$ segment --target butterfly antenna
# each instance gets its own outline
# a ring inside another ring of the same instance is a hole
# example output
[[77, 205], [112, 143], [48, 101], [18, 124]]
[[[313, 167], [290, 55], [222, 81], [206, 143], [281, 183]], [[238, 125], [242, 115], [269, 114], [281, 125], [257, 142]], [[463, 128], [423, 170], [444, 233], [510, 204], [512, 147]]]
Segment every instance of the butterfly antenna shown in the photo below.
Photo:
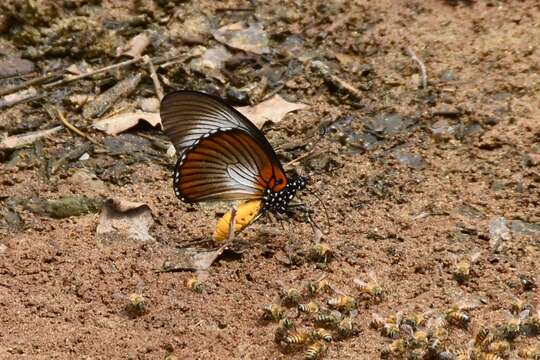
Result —
[[[325, 215], [327, 223], [328, 231], [330, 228], [330, 223], [327, 209], [324, 202], [322, 200], [315, 192], [306, 187], [305, 189], [317, 199], [321, 204], [325, 212]], [[309, 217], [310, 219], [312, 218], [310, 217]], [[317, 227], [318, 229], [318, 226]]]

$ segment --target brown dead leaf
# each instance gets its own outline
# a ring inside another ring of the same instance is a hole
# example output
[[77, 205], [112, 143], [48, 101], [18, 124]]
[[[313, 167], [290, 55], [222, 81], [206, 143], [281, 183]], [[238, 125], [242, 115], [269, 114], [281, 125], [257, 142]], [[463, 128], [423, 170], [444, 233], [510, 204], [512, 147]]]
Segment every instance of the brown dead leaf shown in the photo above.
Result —
[[269, 42], [268, 35], [264, 30], [262, 24], [258, 23], [252, 23], [247, 28], [243, 22], [239, 22], [224, 26], [212, 32], [212, 34], [216, 40], [233, 48], [234, 48], [257, 54], [261, 54], [268, 53], [270, 50], [268, 46]]
[[9, 149], [13, 149], [21, 147], [32, 143], [41, 138], [45, 137], [54, 133], [62, 129], [62, 126], [58, 126], [53, 128], [49, 129], [30, 132], [24, 134], [11, 136], [5, 138], [0, 141], [0, 150]]
[[193, 247], [180, 249], [178, 251], [173, 257], [173, 258], [167, 261], [163, 264], [162, 271], [168, 272], [175, 271], [195, 271], [199, 272], [208, 269], [213, 263], [223, 252], [226, 248], [226, 244], [216, 249], [209, 250], [200, 248]]
[[117, 56], [121, 56], [123, 55], [128, 56], [132, 58], [137, 58], [141, 56], [150, 43], [150, 39], [148, 35], [144, 33], [140, 33], [134, 37], [123, 47], [117, 50]]
[[137, 125], [140, 120], [144, 120], [154, 127], [160, 125], [161, 127], [161, 122], [159, 113], [155, 113], [139, 111], [124, 113], [100, 120], [95, 122], [93, 126], [97, 129], [105, 132], [111, 135], [116, 135]]
[[343, 53], [336, 53], [335, 56], [341, 66], [346, 67], [353, 63], [355, 60], [355, 58], [347, 54]]
[[108, 199], [104, 203], [96, 231], [96, 236], [101, 243], [110, 243], [114, 241], [124, 240], [153, 241], [154, 239], [149, 233], [150, 228], [154, 222], [150, 207], [143, 203], [136, 203], [118, 199]]
[[260, 129], [266, 122], [270, 121], [275, 123], [279, 122], [284, 118], [286, 114], [293, 111], [305, 109], [308, 105], [300, 103], [294, 103], [288, 102], [278, 95], [275, 95], [267, 100], [254, 106], [237, 107], [236, 109], [249, 119]]

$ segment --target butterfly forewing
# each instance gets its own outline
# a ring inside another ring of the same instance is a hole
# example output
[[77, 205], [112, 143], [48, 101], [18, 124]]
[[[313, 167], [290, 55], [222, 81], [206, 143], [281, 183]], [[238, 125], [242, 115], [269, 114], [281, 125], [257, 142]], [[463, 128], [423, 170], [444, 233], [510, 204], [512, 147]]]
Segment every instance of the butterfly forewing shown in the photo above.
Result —
[[[164, 131], [173, 143], [179, 156], [188, 148], [194, 144], [203, 136], [209, 133], [231, 129], [241, 129], [257, 139], [264, 151], [272, 155], [275, 159], [275, 154], [272, 148], [260, 130], [246, 118], [233, 108], [214, 97], [203, 93], [188, 91], [178, 91], [169, 94], [162, 99], [160, 114]], [[276, 158], [277, 166], [282, 167], [279, 163]]]

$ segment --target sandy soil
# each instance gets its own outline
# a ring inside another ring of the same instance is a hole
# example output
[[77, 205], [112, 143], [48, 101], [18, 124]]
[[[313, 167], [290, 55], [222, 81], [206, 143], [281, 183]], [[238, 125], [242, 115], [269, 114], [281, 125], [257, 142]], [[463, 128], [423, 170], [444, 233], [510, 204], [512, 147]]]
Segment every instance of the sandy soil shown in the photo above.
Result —
[[[278, 301], [282, 286], [300, 288], [322, 276], [336, 289], [357, 299], [358, 315], [352, 317], [355, 335], [330, 343], [323, 359], [377, 359], [392, 340], [368, 326], [374, 312], [384, 317], [400, 312], [405, 316], [427, 312], [435, 320], [455, 304], [468, 303], [471, 320], [467, 329], [448, 324], [444, 349], [453, 353], [471, 348], [469, 344], [481, 327], [495, 328], [508, 321], [507, 311], [518, 298], [530, 305], [531, 315], [540, 308], [539, 271], [540, 247], [540, 7], [535, 0], [421, 1], [336, 1], [256, 2], [256, 11], [240, 11], [253, 5], [248, 2], [123, 1], [78, 1], [83, 10], [58, 5], [55, 11], [65, 20], [80, 15], [130, 38], [139, 31], [122, 26], [161, 31], [164, 38], [151, 45], [152, 57], [176, 48], [185, 53], [200, 43], [209, 48], [217, 43], [209, 37], [181, 40], [183, 19], [204, 13], [212, 28], [237, 21], [261, 22], [270, 37], [271, 54], [252, 57], [225, 72], [225, 82], [186, 70], [189, 62], [157, 71], [171, 82], [164, 89], [192, 88], [224, 95], [230, 83], [239, 88], [259, 81], [246, 68], [265, 68], [285, 86], [278, 92], [287, 99], [311, 105], [307, 110], [289, 114], [283, 121], [263, 128], [284, 163], [310, 151], [308, 135], [327, 130], [316, 148], [319, 154], [296, 165], [296, 171], [310, 178], [310, 188], [321, 196], [328, 211], [329, 228], [322, 207], [309, 192], [299, 197], [315, 210], [315, 219], [327, 233], [322, 241], [330, 246], [333, 256], [326, 262], [313, 261], [308, 255], [315, 241], [310, 225], [296, 221], [277, 223], [264, 218], [238, 236], [245, 241], [243, 253], [224, 254], [209, 270], [202, 295], [185, 288], [191, 272], [157, 272], [181, 244], [210, 237], [218, 217], [214, 208], [182, 204], [174, 196], [171, 178], [174, 161], [139, 133], [165, 139], [161, 132], [144, 125], [127, 133], [144, 143], [115, 153], [93, 147], [88, 161], [72, 159], [52, 175], [46, 166], [86, 140], [64, 130], [19, 151], [2, 151], [0, 167], [0, 358], [164, 359], [301, 359], [304, 349], [277, 345], [274, 340], [275, 322], [261, 320], [264, 306]], [[115, 197], [149, 204], [155, 220], [151, 233], [157, 241], [98, 244], [95, 236], [99, 212], [56, 219], [28, 204], [29, 198], [58, 199], [71, 195], [102, 199]], [[77, 125], [102, 143], [111, 137], [91, 128], [78, 110], [62, 101], [68, 94], [101, 92], [132, 71], [128, 68], [114, 74], [61, 87], [44, 98], [5, 108], [0, 115], [0, 131], [11, 135], [58, 125], [43, 108], [49, 104], [59, 104]], [[28, 56], [29, 46], [22, 42], [34, 28], [47, 29], [48, 2], [40, 1], [34, 16], [1, 15], [2, 51]], [[118, 62], [113, 56], [80, 54], [51, 52], [31, 58], [39, 71], [46, 72], [86, 60], [95, 68]], [[358, 90], [360, 99], [324, 79], [316, 70], [281, 51], [292, 34], [301, 40], [301, 55], [325, 61], [336, 75]], [[373, 271], [386, 294], [380, 303], [362, 295], [353, 278], [367, 280]], [[503, 358], [517, 359], [519, 350], [531, 344], [540, 347], [540, 336], [522, 333], [512, 341]], [[135, 102], [136, 97], [153, 96], [152, 82], [147, 76], [133, 94], [110, 109], [113, 113]], [[456, 262], [480, 252], [467, 281], [459, 283], [455, 277]], [[299, 328], [313, 329], [313, 316], [301, 315], [292, 306], [287, 310]], [[410, 348], [392, 358], [438, 358], [420, 345], [417, 350]], [[427, 68], [427, 87], [422, 89], [420, 71], [406, 49], [412, 49]], [[129, 312], [130, 293], [144, 296], [144, 312]], [[83, 168], [93, 174], [93, 181], [75, 182], [72, 176]], [[337, 295], [328, 290], [312, 298], [323, 305]], [[20, 78], [2, 79], [1, 89], [21, 82]], [[502, 240], [494, 227], [502, 222]], [[142, 15], [152, 20], [135, 23]], [[433, 319], [425, 330], [433, 332]]]

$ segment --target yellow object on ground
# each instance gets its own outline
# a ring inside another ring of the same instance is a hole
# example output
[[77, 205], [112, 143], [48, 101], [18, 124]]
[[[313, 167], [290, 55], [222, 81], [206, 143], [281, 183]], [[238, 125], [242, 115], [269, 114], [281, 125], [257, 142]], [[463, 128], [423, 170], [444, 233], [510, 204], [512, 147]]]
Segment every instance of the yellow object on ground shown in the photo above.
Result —
[[[255, 218], [259, 214], [262, 207], [262, 203], [261, 200], [251, 200], [239, 204], [236, 211], [236, 219], [234, 229], [235, 233], [238, 233], [248, 226]], [[215, 229], [213, 237], [214, 241], [225, 241], [228, 237], [229, 229], [229, 225], [231, 221], [231, 216], [232, 210], [229, 210], [218, 222]]]

